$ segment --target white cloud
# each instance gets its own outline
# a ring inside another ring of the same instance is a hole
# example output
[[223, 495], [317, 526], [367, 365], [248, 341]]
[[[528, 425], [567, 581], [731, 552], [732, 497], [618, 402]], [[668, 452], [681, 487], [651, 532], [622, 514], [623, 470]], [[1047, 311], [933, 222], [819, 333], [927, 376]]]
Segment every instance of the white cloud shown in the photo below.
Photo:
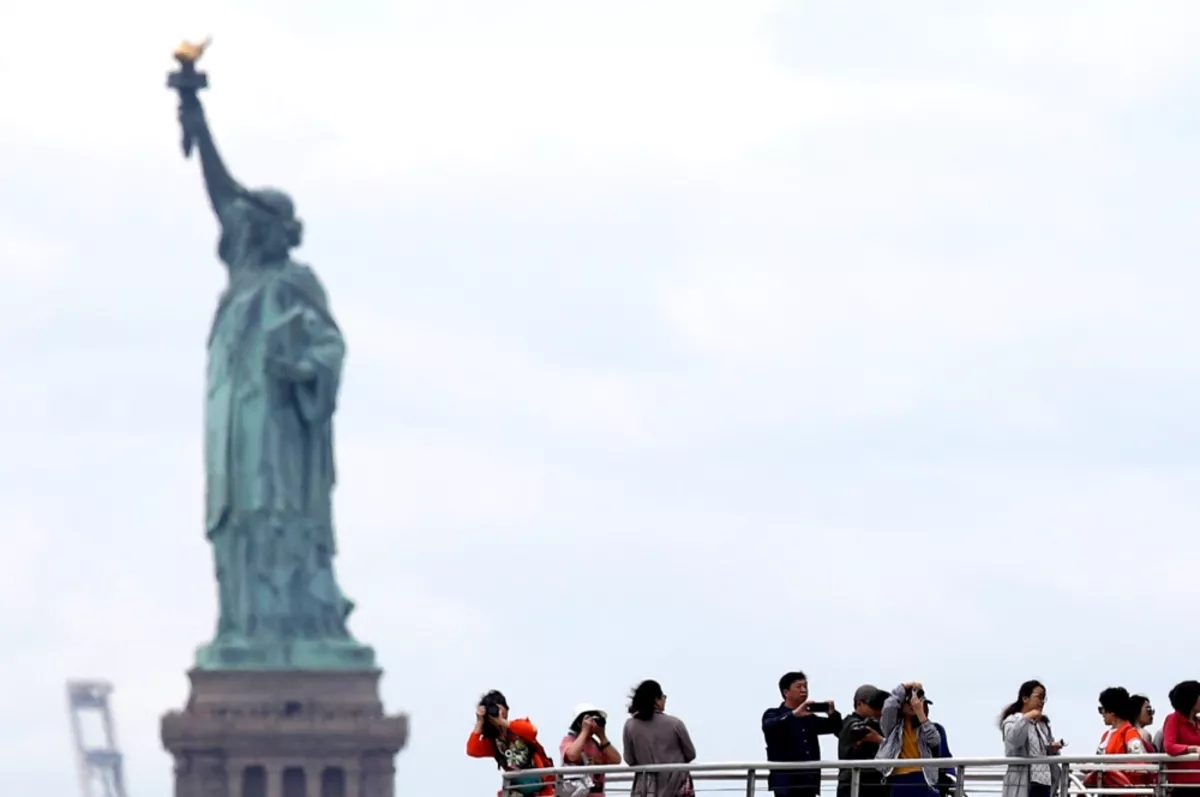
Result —
[[617, 446], [637, 441], [649, 434], [647, 412], [653, 399], [648, 386], [620, 372], [573, 367], [554, 367], [539, 361], [532, 353], [478, 329], [471, 329], [470, 322], [388, 317], [365, 306], [349, 308], [347, 331], [360, 343], [355, 350], [370, 366], [389, 369], [394, 375], [394, 390], [428, 390], [443, 400], [478, 410], [505, 408], [530, 415], [556, 433], [582, 433]]

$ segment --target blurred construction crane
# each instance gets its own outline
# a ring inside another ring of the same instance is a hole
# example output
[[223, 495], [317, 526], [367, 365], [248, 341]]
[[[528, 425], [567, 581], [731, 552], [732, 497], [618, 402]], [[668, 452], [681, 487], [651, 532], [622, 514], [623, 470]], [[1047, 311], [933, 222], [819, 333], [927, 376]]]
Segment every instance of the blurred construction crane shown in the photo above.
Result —
[[[113, 688], [111, 684], [103, 681], [68, 681], [67, 686], [68, 702], [83, 797], [127, 797], [123, 776], [122, 756], [118, 748], [109, 701]], [[98, 717], [103, 738], [94, 745], [85, 736], [85, 723], [92, 725], [88, 717]]]

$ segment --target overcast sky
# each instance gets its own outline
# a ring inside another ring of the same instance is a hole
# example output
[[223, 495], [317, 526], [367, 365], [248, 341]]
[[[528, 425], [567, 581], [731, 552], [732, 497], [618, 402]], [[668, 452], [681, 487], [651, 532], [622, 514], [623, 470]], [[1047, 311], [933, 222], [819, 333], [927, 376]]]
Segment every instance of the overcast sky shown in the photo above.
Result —
[[805, 668], [815, 696], [847, 704], [859, 683], [923, 679], [958, 754], [1001, 754], [995, 715], [1029, 676], [1045, 680], [1058, 732], [1083, 754], [1099, 739], [1095, 694], [1113, 683], [1150, 693], [1165, 717], [1168, 687], [1194, 672], [1200, 494], [1197, 354], [1200, 5], [1193, 2], [902, 2], [358, 0], [345, 4], [267, 0], [48, 0], [0, 7], [0, 335], [4, 339], [3, 394], [0, 755], [5, 794], [77, 794], [63, 688], [67, 677], [110, 678], [131, 796], [170, 794], [171, 763], [158, 742], [159, 714], [184, 703], [193, 649], [213, 633], [216, 599], [202, 523], [202, 387], [207, 327], [224, 280], [196, 162], [181, 159], [173, 96], [162, 86], [178, 39], [213, 33], [206, 109], [230, 167], [243, 182], [290, 190], [308, 227], [301, 258], [322, 276], [350, 346], [337, 428], [339, 580], [359, 605], [352, 630], [378, 650], [387, 707], [412, 714], [412, 739], [398, 762], [398, 793], [488, 794], [498, 781], [493, 764], [463, 757], [476, 699], [499, 687], [555, 748], [578, 700], [619, 711], [638, 679], [659, 678], [707, 761], [763, 758], [759, 718], [784, 670]]

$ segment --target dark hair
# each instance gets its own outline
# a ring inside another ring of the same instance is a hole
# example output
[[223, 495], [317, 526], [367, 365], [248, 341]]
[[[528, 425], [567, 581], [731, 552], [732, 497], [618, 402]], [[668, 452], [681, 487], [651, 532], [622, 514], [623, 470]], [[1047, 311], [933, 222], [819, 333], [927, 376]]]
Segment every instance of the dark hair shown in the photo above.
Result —
[[1108, 687], [1099, 694], [1099, 701], [1101, 708], [1105, 711], [1113, 714], [1120, 719], [1131, 722], [1136, 719], [1136, 714], [1131, 714], [1132, 702], [1128, 691], [1122, 687]]
[[1130, 721], [1136, 723], [1140, 718], [1141, 713], [1144, 707], [1150, 703], [1150, 699], [1146, 696], [1139, 694], [1130, 695]]
[[1035, 690], [1040, 687], [1046, 693], [1046, 687], [1039, 681], [1035, 679], [1031, 679], [1021, 684], [1018, 691], [1018, 695], [1016, 700], [1005, 707], [1000, 716], [999, 721], [1001, 727], [1005, 719], [1014, 714], [1020, 713], [1025, 700], [1032, 696]]
[[1197, 702], [1200, 698], [1200, 682], [1193, 680], [1187, 680], [1179, 683], [1172, 688], [1169, 694], [1169, 702], [1175, 710], [1189, 719], [1192, 719], [1192, 714]]
[[479, 705], [485, 705], [492, 703], [508, 708], [510, 708], [503, 693], [498, 690], [490, 690], [481, 697]]
[[[506, 698], [499, 690], [490, 690], [480, 698], [479, 705], [484, 706], [491, 704], [502, 706], [507, 710], [509, 707]], [[497, 728], [491, 722], [483, 722], [482, 735], [489, 740], [494, 740], [498, 738], [499, 733]]]
[[779, 690], [782, 696], [796, 681], [807, 680], [806, 675], [800, 671], [791, 671], [784, 674], [779, 680]]
[[636, 719], [648, 721], [653, 718], [657, 710], [657, 701], [664, 696], [659, 682], [652, 680], [644, 680], [632, 691], [628, 708], [629, 713]]

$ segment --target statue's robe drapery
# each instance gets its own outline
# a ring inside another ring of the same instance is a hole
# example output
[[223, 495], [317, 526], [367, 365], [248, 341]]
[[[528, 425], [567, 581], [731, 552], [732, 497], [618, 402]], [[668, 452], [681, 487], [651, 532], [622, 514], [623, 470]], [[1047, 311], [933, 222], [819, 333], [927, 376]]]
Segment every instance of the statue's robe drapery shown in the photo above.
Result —
[[[219, 593], [218, 639], [290, 638], [347, 639], [346, 618], [352, 606], [338, 588], [331, 566], [335, 550], [330, 496], [335, 482], [332, 427], [345, 349], [340, 330], [329, 311], [324, 291], [310, 268], [289, 261], [270, 267], [231, 270], [230, 286], [221, 298], [209, 336], [206, 414], [207, 535], [214, 547]], [[312, 379], [296, 382], [273, 373], [269, 360], [297, 365], [304, 364], [313, 371]]]

